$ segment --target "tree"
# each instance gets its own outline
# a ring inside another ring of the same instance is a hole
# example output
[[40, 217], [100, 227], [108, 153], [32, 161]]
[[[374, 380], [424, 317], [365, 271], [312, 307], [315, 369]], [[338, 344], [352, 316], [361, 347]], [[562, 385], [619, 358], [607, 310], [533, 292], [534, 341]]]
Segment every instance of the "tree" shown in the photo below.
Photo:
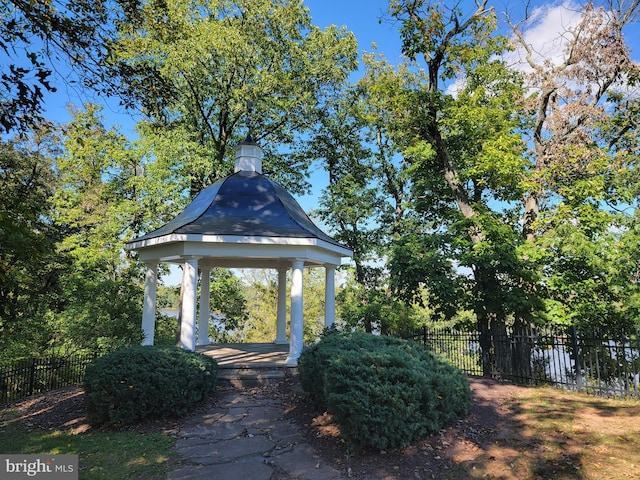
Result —
[[365, 75], [356, 85], [349, 86], [330, 103], [307, 145], [309, 157], [319, 158], [329, 175], [329, 185], [323, 193], [317, 215], [335, 230], [335, 238], [343, 242], [354, 252], [353, 261], [354, 284], [345, 297], [350, 299], [351, 305], [345, 305], [345, 316], [349, 317], [352, 327], [358, 326], [369, 332], [375, 329], [389, 333], [391, 329], [390, 317], [382, 314], [393, 301], [391, 297], [389, 273], [379, 259], [388, 257], [390, 245], [401, 232], [412, 230], [412, 210], [406, 207], [411, 204], [411, 189], [406, 175], [407, 163], [400, 154], [404, 140], [393, 112], [399, 110], [409, 99], [406, 93], [406, 83], [415, 79], [404, 64], [397, 71], [380, 57], [373, 54], [364, 54]]
[[[530, 140], [534, 147], [529, 158], [533, 172], [525, 201], [523, 232], [528, 241], [536, 239], [536, 223], [541, 206], [549, 192], [557, 193], [566, 198], [578, 190], [584, 190], [588, 198], [596, 191], [584, 183], [593, 172], [598, 172], [598, 182], [607, 169], [618, 165], [617, 143], [622, 139], [621, 135], [633, 127], [627, 117], [603, 138], [598, 132], [607, 122], [613, 110], [604, 103], [610, 93], [616, 96], [615, 90], [623, 85], [625, 77], [637, 78], [639, 65], [632, 63], [628, 46], [624, 43], [623, 28], [640, 13], [639, 2], [632, 2], [631, 6], [607, 11], [590, 3], [585, 4], [578, 24], [567, 28], [562, 57], [555, 61], [534, 51], [522, 32], [520, 25], [511, 23], [518, 47], [523, 50], [525, 62], [532, 71], [526, 75], [528, 86], [535, 92], [528, 96], [526, 105], [531, 121]], [[628, 106], [621, 110], [628, 112]]]
[[24, 133], [42, 121], [43, 103], [46, 92], [54, 92], [53, 77], [57, 72], [60, 81], [93, 87], [99, 86], [105, 92], [114, 94], [114, 86], [109, 76], [103, 74], [102, 61], [105, 46], [114, 33], [114, 27], [124, 14], [135, 11], [140, 0], [54, 0], [48, 1], [0, 0], [0, 50], [6, 67], [0, 75], [0, 126], [7, 133], [13, 130]]
[[247, 133], [247, 127], [265, 149], [264, 170], [290, 190], [299, 193], [309, 188], [305, 180], [310, 160], [295, 154], [296, 141], [307, 133], [334, 88], [344, 82], [355, 66], [355, 38], [343, 29], [330, 27], [323, 31], [312, 25], [308, 9], [300, 1], [278, 0], [200, 0], [189, 2], [171, 0], [147, 2], [130, 11], [126, 22], [118, 23], [118, 38], [107, 46], [109, 54], [106, 64], [127, 98], [132, 98], [147, 118], [138, 127], [146, 150], [152, 153], [153, 167], [146, 170], [158, 180], [155, 185], [171, 187], [160, 203], [174, 207], [155, 219], [163, 224], [203, 188], [233, 171], [233, 149]]
[[[610, 13], [586, 4], [576, 27], [567, 29], [562, 61], [555, 63], [545, 56], [538, 57], [514, 23], [516, 39], [525, 52], [532, 74], [521, 74], [502, 61], [508, 45], [505, 38], [495, 35], [496, 14], [486, 1], [477, 1], [475, 10], [465, 13], [460, 5], [448, 8], [436, 2], [400, 0], [391, 2], [390, 14], [400, 22], [404, 54], [426, 67], [424, 78], [409, 91], [413, 98], [409, 108], [397, 110], [396, 117], [408, 119], [402, 131], [411, 141], [403, 153], [408, 162], [417, 213], [436, 220], [434, 229], [405, 235], [394, 250], [391, 262], [400, 295], [414, 299], [425, 283], [436, 307], [449, 305], [446, 292], [467, 292], [452, 298], [467, 300], [477, 316], [485, 352], [492, 350], [491, 336], [504, 334], [507, 321], [519, 326], [546, 320], [542, 301], [557, 282], [541, 279], [562, 273], [570, 242], [579, 250], [591, 240], [601, 245], [619, 236], [604, 235], [622, 223], [602, 207], [604, 202], [622, 199], [614, 188], [606, 187], [625, 167], [635, 171], [633, 155], [617, 147], [618, 141], [637, 137], [635, 124], [627, 122], [629, 113], [615, 115], [606, 101], [607, 94], [618, 106], [622, 97], [634, 112], [636, 101], [615, 88], [616, 80], [637, 78], [637, 66], [630, 61], [621, 30], [634, 17], [637, 4]], [[595, 247], [589, 254], [592, 268], [584, 271], [587, 278], [599, 270], [593, 260], [598, 251]], [[598, 290], [582, 288], [582, 303]], [[572, 242], [573, 230], [585, 236], [586, 241]], [[507, 352], [495, 351], [498, 362], [508, 361]], [[561, 290], [556, 290], [555, 298], [571, 305]], [[515, 357], [528, 362], [527, 352]], [[568, 222], [577, 228], [558, 228]], [[554, 252], [549, 245], [563, 245]]]
[[116, 129], [106, 130], [97, 106], [88, 104], [86, 111], [72, 110], [73, 119], [65, 128], [64, 152], [57, 158], [55, 166], [60, 182], [51, 200], [54, 209], [53, 221], [65, 233], [57, 250], [72, 259], [72, 267], [62, 280], [65, 293], [65, 306], [59, 316], [58, 345], [61, 349], [87, 349], [100, 352], [109, 351], [121, 346], [142, 341], [142, 333], [140, 328], [141, 306], [138, 299], [142, 296], [139, 267], [123, 255], [124, 242], [134, 235], [140, 208], [138, 187], [142, 170], [140, 155]]
[[[636, 120], [639, 102], [632, 89], [638, 85], [639, 66], [631, 60], [629, 49], [624, 40], [624, 29], [634, 21], [640, 12], [640, 2], [606, 2], [603, 8], [590, 3], [585, 4], [575, 22], [566, 27], [561, 54], [550, 58], [549, 52], [536, 52], [530, 44], [524, 30], [531, 21], [528, 17], [521, 22], [510, 22], [519, 51], [527, 69], [525, 77], [530, 94], [524, 102], [529, 121], [526, 139], [530, 142], [528, 188], [524, 200], [523, 234], [529, 244], [537, 244], [544, 249], [551, 274], [550, 285], [553, 305], [562, 304], [568, 318], [584, 326], [621, 327], [633, 321], [639, 285], [634, 276], [635, 266], [619, 269], [629, 261], [619, 257], [622, 243], [628, 241], [637, 212], [630, 217], [624, 213], [628, 206], [637, 209], [637, 182], [628, 175], [637, 169], [638, 127]], [[619, 265], [613, 273], [607, 265]]]
[[2, 200], [0, 211], [0, 320], [0, 347], [3, 361], [31, 356], [46, 348], [53, 334], [51, 326], [47, 321], [49, 312], [59, 310], [61, 294], [60, 276], [67, 266], [67, 258], [57, 253], [57, 244], [61, 241], [62, 233], [52, 222], [49, 201], [57, 182], [56, 176], [51, 167], [50, 155], [55, 146], [48, 131], [34, 132], [32, 142], [16, 140], [0, 144], [0, 193]]
[[325, 326], [325, 280], [324, 269], [320, 268], [309, 268], [304, 270], [304, 287], [303, 310], [304, 322], [303, 341], [305, 345], [313, 344], [317, 341]]
[[247, 308], [247, 302], [244, 292], [244, 287], [240, 279], [231, 270], [227, 269], [215, 268], [210, 273], [211, 282], [210, 297], [210, 311], [214, 318], [213, 324], [209, 329], [211, 337], [221, 340], [233, 339], [232, 332], [245, 331], [249, 316]]
[[272, 342], [276, 337], [277, 302], [278, 288], [278, 280], [276, 272], [272, 270], [263, 270], [251, 269], [242, 271], [242, 276], [245, 287], [245, 294], [247, 301], [248, 318], [243, 332], [244, 336], [243, 340], [253, 342]]
[[376, 284], [379, 274], [368, 264], [380, 254], [382, 236], [377, 228], [376, 219], [380, 211], [381, 203], [377, 190], [373, 184], [375, 174], [372, 159], [373, 152], [366, 144], [366, 124], [364, 120], [362, 96], [357, 88], [346, 86], [341, 95], [336, 95], [321, 114], [317, 126], [306, 143], [304, 155], [310, 158], [320, 159], [322, 166], [328, 173], [328, 186], [321, 196], [318, 207], [314, 213], [335, 230], [335, 238], [352, 250], [356, 281], [363, 285]]
[[187, 196], [192, 197], [204, 187], [232, 171], [233, 155], [229, 148], [240, 143], [249, 126], [255, 140], [260, 141], [266, 149], [265, 170], [296, 192], [304, 191], [307, 159], [282, 153], [306, 133], [334, 87], [344, 81], [355, 66], [355, 38], [343, 30], [331, 26], [323, 31], [312, 25], [308, 9], [299, 1], [279, 0], [203, 0], [188, 2], [170, 0], [147, 2], [128, 16], [127, 21], [119, 24], [119, 38], [109, 45], [108, 65], [129, 98], [134, 98], [149, 120], [141, 127], [145, 136], [159, 147], [156, 153], [160, 156], [163, 148], [179, 145], [183, 154], [172, 155], [167, 166], [187, 181]]
[[[276, 337], [276, 328], [278, 289], [278, 277], [274, 270], [251, 270], [243, 270], [244, 290], [248, 315], [243, 331], [243, 341], [256, 342], [272, 342]], [[304, 327], [303, 338], [304, 344], [310, 344], [316, 341], [325, 325], [324, 313], [324, 294], [325, 282], [322, 269], [308, 268], [304, 272], [304, 303], [303, 307]], [[290, 301], [287, 301], [287, 311], [290, 307]], [[287, 312], [287, 326], [288, 324], [289, 312]]]

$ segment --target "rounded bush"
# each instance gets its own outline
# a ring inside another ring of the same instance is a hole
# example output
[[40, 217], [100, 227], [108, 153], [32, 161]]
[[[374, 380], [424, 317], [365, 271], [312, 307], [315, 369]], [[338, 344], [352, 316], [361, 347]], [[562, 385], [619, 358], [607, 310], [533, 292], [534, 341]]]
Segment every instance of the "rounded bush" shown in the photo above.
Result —
[[162, 417], [183, 415], [212, 392], [217, 378], [217, 362], [212, 358], [176, 347], [137, 346], [113, 352], [98, 358], [87, 367], [84, 379], [85, 400], [87, 419], [92, 426], [108, 423], [125, 424], [133, 424], [150, 417]]
[[315, 398], [317, 404], [326, 408], [340, 428], [341, 435], [350, 447], [358, 449], [383, 449], [404, 447], [425, 434], [434, 433], [467, 413], [471, 404], [471, 393], [468, 381], [464, 373], [415, 343], [389, 337], [358, 333], [333, 332], [323, 337], [319, 343], [304, 351], [299, 360], [299, 374], [303, 388]]
[[337, 330], [333, 328], [325, 331], [322, 336], [320, 342], [305, 348], [298, 360], [298, 368], [299, 376], [303, 390], [309, 394], [317, 408], [327, 409], [327, 400], [325, 394], [325, 372], [334, 359], [343, 352], [371, 351], [384, 345], [401, 344], [403, 340], [386, 336], [377, 336], [360, 332], [346, 332]]

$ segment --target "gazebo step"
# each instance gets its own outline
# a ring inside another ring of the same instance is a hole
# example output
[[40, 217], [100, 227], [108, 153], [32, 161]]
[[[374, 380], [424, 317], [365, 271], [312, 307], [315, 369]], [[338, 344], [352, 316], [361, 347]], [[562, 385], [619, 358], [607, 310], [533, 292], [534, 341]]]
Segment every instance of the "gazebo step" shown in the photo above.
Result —
[[259, 366], [254, 365], [248, 366], [242, 366], [235, 365], [231, 366], [220, 366], [218, 370], [218, 382], [225, 382], [239, 388], [246, 387], [262, 386], [282, 381], [286, 375], [293, 375], [297, 374], [297, 368], [294, 366], [284, 366], [280, 365], [276, 366], [271, 365]]

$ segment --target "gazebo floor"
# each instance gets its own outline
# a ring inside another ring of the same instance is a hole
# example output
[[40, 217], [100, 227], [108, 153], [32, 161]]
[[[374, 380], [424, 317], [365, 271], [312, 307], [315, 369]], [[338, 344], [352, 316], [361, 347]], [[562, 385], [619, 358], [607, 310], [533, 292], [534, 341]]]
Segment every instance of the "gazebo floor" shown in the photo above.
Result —
[[228, 382], [237, 387], [261, 385], [281, 381], [287, 375], [297, 375], [296, 365], [285, 364], [289, 351], [289, 344], [259, 343], [235, 343], [233, 344], [213, 344], [197, 346], [196, 351], [216, 359], [218, 363], [218, 379]]
[[219, 368], [266, 368], [289, 367], [285, 362], [289, 352], [289, 344], [262, 343], [228, 343], [224, 344], [214, 344], [197, 346], [196, 351], [217, 360]]

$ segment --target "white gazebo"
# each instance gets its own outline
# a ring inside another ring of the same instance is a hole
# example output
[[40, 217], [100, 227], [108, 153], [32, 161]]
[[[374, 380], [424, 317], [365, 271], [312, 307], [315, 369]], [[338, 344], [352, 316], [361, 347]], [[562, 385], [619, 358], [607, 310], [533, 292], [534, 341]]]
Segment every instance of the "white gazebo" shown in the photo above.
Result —
[[[262, 149], [249, 137], [236, 148], [235, 173], [218, 181], [201, 191], [183, 211], [162, 227], [127, 243], [127, 250], [137, 251], [139, 257], [147, 266], [143, 310], [142, 327], [145, 337], [143, 344], [153, 345], [155, 325], [157, 273], [159, 263], [181, 264], [185, 270], [183, 277], [182, 321], [180, 343], [183, 348], [194, 351], [197, 345], [208, 345], [210, 271], [212, 267], [273, 269], [278, 271], [278, 294], [275, 343], [289, 343], [288, 364], [296, 364], [303, 347], [303, 268], [308, 267], [325, 267], [325, 326], [333, 325], [335, 314], [335, 270], [343, 258], [352, 256], [351, 251], [325, 233], [313, 223], [293, 197], [280, 185], [262, 174]], [[291, 300], [289, 338], [286, 338], [286, 318], [287, 272], [292, 269], [290, 291]], [[201, 283], [199, 318], [197, 291], [199, 276]]]

